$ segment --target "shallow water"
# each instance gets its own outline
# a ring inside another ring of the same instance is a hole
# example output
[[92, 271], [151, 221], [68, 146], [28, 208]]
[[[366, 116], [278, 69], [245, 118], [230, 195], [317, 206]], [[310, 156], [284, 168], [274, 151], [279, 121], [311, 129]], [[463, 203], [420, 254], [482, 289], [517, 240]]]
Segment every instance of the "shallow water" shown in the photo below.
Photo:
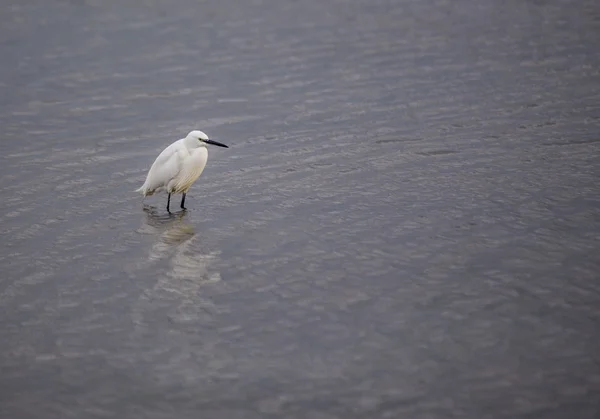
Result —
[[[5, 418], [451, 418], [598, 418], [600, 382], [600, 187], [600, 7], [592, 1], [321, 1], [45, 1], [7, 1], [0, 16], [0, 112], [1, 140], [0, 263], [0, 417]], [[164, 196], [142, 200], [134, 193], [158, 151], [195, 127], [232, 148], [211, 148], [207, 168], [188, 196], [186, 213], [166, 214]]]

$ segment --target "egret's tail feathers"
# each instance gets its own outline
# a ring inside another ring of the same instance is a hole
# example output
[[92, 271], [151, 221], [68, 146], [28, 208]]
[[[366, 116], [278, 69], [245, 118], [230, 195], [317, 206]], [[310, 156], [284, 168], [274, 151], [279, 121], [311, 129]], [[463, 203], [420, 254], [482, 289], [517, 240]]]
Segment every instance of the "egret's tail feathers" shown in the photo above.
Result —
[[153, 195], [153, 194], [159, 190], [155, 189], [151, 189], [147, 187], [144, 185], [142, 185], [142, 186], [134, 191], [134, 192], [139, 193], [145, 197]]
[[148, 191], [146, 190], [145, 185], [142, 185], [142, 186], [134, 191], [134, 192], [139, 193], [144, 196], [148, 195]]

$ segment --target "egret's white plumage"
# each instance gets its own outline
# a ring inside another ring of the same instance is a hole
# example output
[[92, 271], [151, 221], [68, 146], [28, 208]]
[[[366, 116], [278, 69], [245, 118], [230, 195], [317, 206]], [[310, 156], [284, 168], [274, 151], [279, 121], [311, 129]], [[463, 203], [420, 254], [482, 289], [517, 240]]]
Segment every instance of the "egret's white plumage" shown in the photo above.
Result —
[[151, 166], [144, 183], [137, 191], [145, 197], [160, 192], [168, 193], [167, 211], [169, 210], [170, 198], [171, 193], [182, 193], [181, 208], [184, 208], [185, 196], [192, 185], [202, 173], [207, 163], [208, 152], [205, 144], [211, 144], [226, 147], [226, 145], [210, 140], [204, 132], [197, 130], [193, 130], [184, 138], [176, 141], [162, 151]]

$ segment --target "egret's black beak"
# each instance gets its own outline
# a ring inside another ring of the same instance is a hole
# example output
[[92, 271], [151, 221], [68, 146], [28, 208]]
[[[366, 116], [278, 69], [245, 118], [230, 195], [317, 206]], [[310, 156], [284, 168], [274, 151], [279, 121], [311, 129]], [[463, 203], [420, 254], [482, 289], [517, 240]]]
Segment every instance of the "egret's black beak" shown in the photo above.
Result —
[[221, 147], [228, 148], [228, 146], [222, 143], [208, 139], [209, 140], [204, 140], [205, 143]]

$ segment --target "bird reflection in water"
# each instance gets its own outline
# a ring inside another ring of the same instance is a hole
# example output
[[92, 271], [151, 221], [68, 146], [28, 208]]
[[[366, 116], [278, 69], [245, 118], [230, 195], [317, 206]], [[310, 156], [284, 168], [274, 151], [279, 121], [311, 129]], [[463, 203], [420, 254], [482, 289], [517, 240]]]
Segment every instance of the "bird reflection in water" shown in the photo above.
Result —
[[202, 282], [215, 282], [221, 279], [218, 272], [210, 272], [209, 266], [213, 264], [220, 252], [207, 251], [202, 244], [194, 226], [186, 221], [187, 211], [182, 211], [175, 213], [165, 213], [152, 206], [144, 206], [145, 222], [139, 231], [145, 234], [157, 235], [159, 239], [152, 247], [148, 256], [149, 261], [169, 260], [169, 269], [166, 275], [172, 278], [182, 278]]
[[184, 210], [174, 213], [165, 213], [160, 211], [154, 206], [145, 205], [143, 209], [146, 216], [145, 224], [142, 228], [141, 232], [151, 234], [160, 234], [161, 240], [165, 245], [176, 245], [181, 244], [191, 239], [196, 234], [193, 225], [183, 221], [188, 212]]
[[202, 296], [201, 286], [220, 281], [221, 276], [214, 266], [220, 252], [206, 250], [194, 226], [185, 220], [189, 214], [185, 211], [170, 214], [151, 206], [145, 206], [142, 225], [138, 232], [158, 237], [149, 250], [148, 258], [139, 266], [142, 271], [152, 270], [151, 278], [156, 278], [156, 282], [145, 289], [133, 308], [132, 317], [135, 324], [141, 327], [146, 323], [147, 316], [153, 318], [153, 312], [159, 307], [166, 308], [168, 317], [173, 324], [196, 323], [206, 316], [213, 304]]

